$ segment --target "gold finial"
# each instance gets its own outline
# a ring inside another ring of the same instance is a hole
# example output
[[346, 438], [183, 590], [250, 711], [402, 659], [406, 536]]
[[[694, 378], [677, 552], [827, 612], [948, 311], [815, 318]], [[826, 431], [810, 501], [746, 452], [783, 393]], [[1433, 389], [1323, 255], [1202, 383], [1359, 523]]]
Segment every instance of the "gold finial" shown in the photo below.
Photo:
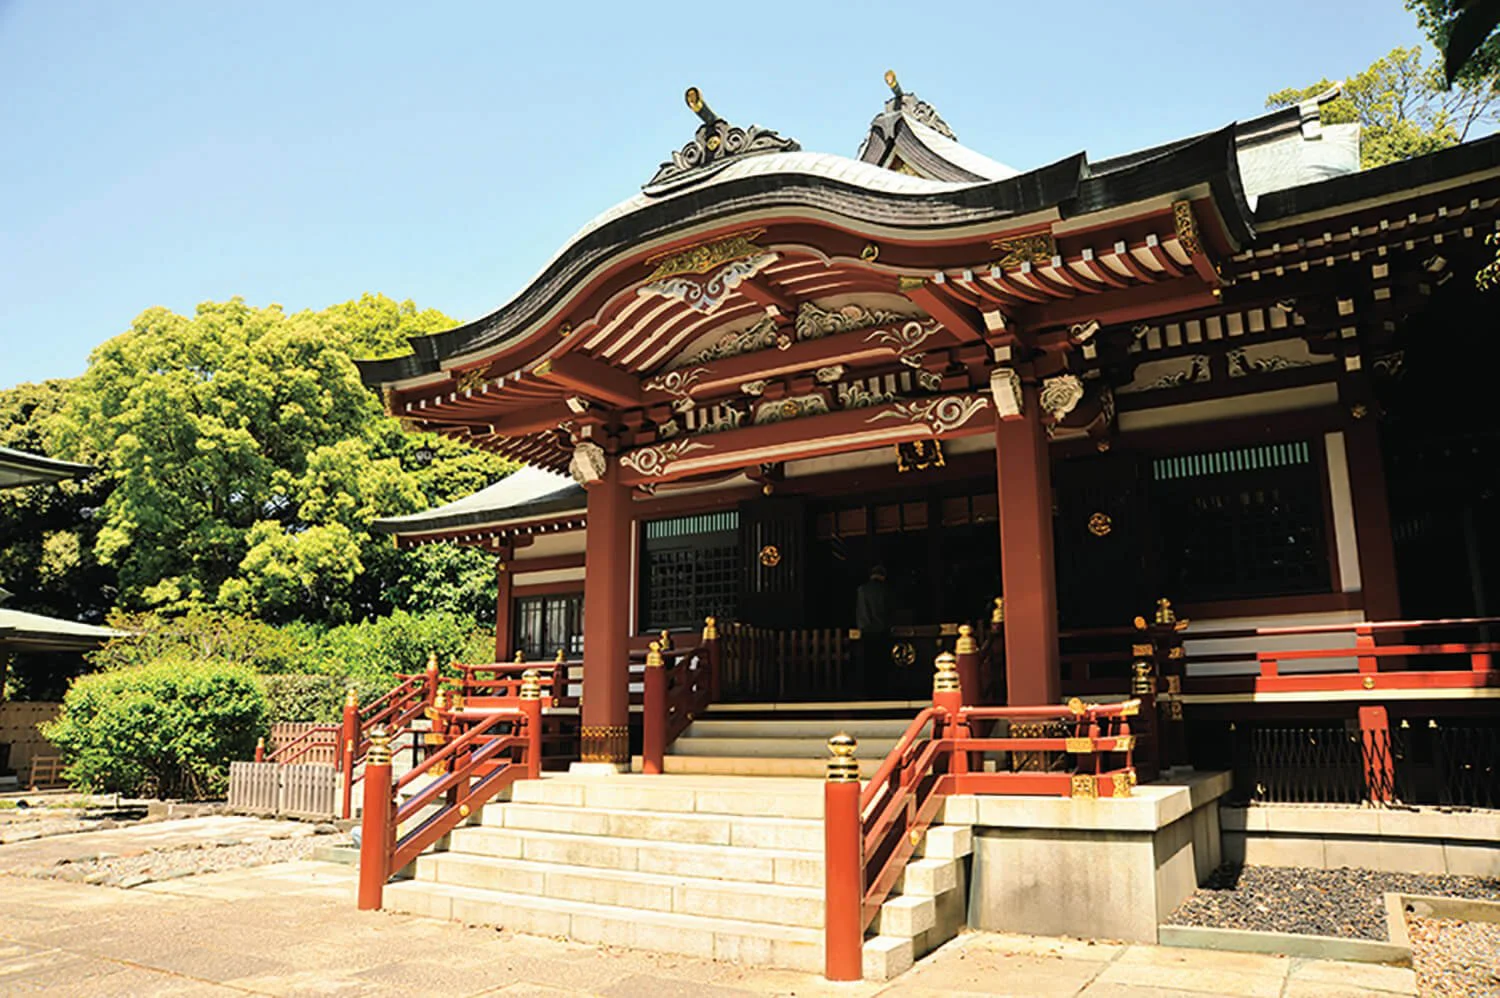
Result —
[[346, 691], [345, 705], [349, 707], [358, 707], [357, 693], [353, 686], [349, 686]]
[[366, 758], [367, 764], [380, 765], [387, 765], [391, 763], [390, 736], [385, 727], [376, 727], [371, 734], [371, 745]]
[[525, 662], [523, 650], [517, 650], [514, 655], [513, 661], [516, 665]]
[[437, 690], [434, 698], [433, 707], [435, 711], [443, 711], [447, 709], [448, 703], [446, 690], [441, 687]]
[[959, 628], [959, 636], [956, 643], [956, 653], [960, 655], [967, 655], [976, 654], [978, 650], [977, 642], [973, 635], [973, 627], [967, 624], [962, 624]]
[[897, 75], [894, 70], [888, 69], [884, 74], [884, 81], [895, 97], [901, 97], [903, 93], [898, 80]]
[[438, 669], [438, 657], [435, 651], [429, 653], [426, 669], [430, 672], [436, 672]]
[[566, 661], [564, 648], [559, 648], [556, 654], [555, 661], [558, 664], [562, 664]]
[[953, 692], [960, 690], [960, 683], [957, 665], [957, 657], [951, 652], [944, 651], [937, 656], [935, 662], [935, 672], [933, 688], [934, 693]]
[[645, 662], [646, 667], [651, 668], [658, 668], [663, 666], [664, 662], [661, 650], [660, 643], [656, 641], [652, 641], [649, 646]]
[[705, 642], [718, 639], [715, 616], [709, 616], [705, 618], [705, 622], [702, 634], [702, 640]]
[[1072, 697], [1067, 702], [1067, 706], [1070, 712], [1076, 716], [1080, 716], [1084, 714], [1086, 709], [1084, 702], [1078, 697]]
[[691, 86], [686, 89], [684, 96], [685, 101], [689, 109], [695, 113], [701, 111], [704, 106], [700, 90], [695, 86]]
[[1170, 600], [1166, 598], [1159, 598], [1156, 604], [1155, 623], [1159, 625], [1165, 625], [1174, 624], [1177, 618], [1175, 613], [1172, 608]]
[[1144, 695], [1154, 692], [1155, 682], [1151, 673], [1152, 669], [1152, 664], [1144, 661], [1139, 661], [1133, 664], [1134, 677], [1132, 684], [1132, 692], [1137, 695]]
[[991, 626], [997, 626], [1003, 625], [1005, 618], [1004, 597], [996, 597], [994, 600], [994, 605], [991, 616]]
[[832, 756], [827, 762], [826, 779], [830, 782], [857, 782], [859, 778], [859, 769], [855, 755], [858, 744], [856, 739], [845, 732], [840, 732], [826, 741]]
[[660, 630], [660, 637], [659, 641], [661, 650], [665, 652], [673, 650], [673, 645], [670, 634], [670, 630], [665, 629]]
[[258, 738], [256, 747], [258, 751], [263, 751], [265, 747], [265, 738], [262, 736]]
[[541, 696], [540, 670], [533, 668], [525, 670], [522, 676], [519, 695], [521, 700], [538, 700]]

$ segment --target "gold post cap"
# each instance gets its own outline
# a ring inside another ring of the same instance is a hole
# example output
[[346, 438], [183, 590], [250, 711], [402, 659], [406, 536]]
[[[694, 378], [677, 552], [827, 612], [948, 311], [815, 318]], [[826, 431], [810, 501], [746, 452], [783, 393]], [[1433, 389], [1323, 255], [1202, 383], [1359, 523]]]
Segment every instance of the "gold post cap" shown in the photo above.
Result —
[[385, 727], [377, 727], [371, 733], [371, 745], [367, 755], [367, 763], [379, 765], [390, 763], [391, 759], [390, 742], [392, 738]]
[[440, 686], [435, 695], [433, 705], [434, 709], [439, 711], [447, 709], [447, 697], [446, 690]]
[[956, 645], [956, 653], [962, 655], [971, 655], [977, 653], [978, 649], [977, 642], [973, 635], [973, 627], [967, 624], [962, 624], [959, 628], [959, 635]]
[[514, 655], [513, 662], [516, 664], [520, 664], [524, 662], [524, 655], [523, 651], [518, 649]]
[[539, 700], [541, 695], [540, 671], [534, 668], [523, 671], [519, 697], [524, 700]]
[[996, 597], [994, 600], [994, 606], [991, 616], [991, 622], [992, 626], [998, 626], [1003, 624], [1005, 619], [1004, 597]]
[[265, 744], [265, 739], [263, 735], [257, 739], [257, 748], [263, 748]]
[[933, 688], [934, 693], [952, 692], [961, 690], [956, 657], [952, 652], [941, 652], [936, 658]]
[[555, 659], [556, 663], [561, 664], [566, 661], [564, 648], [559, 648], [556, 654], [556, 658]]
[[706, 616], [702, 636], [704, 642], [717, 639], [716, 618], [713, 616]]
[[427, 663], [427, 671], [438, 671], [438, 655], [434, 652], [430, 652]]
[[350, 686], [346, 691], [345, 705], [349, 707], [358, 707], [358, 702], [357, 694], [354, 687]]
[[858, 762], [855, 757], [858, 744], [857, 739], [842, 731], [828, 739], [827, 743], [832, 757], [827, 762], [826, 779], [830, 782], [857, 782], [859, 778]]
[[661, 651], [661, 647], [659, 641], [651, 641], [645, 662], [646, 667], [655, 668], [663, 667], [664, 661]]
[[669, 629], [661, 629], [660, 634], [659, 641], [661, 649], [665, 651], [674, 649]]

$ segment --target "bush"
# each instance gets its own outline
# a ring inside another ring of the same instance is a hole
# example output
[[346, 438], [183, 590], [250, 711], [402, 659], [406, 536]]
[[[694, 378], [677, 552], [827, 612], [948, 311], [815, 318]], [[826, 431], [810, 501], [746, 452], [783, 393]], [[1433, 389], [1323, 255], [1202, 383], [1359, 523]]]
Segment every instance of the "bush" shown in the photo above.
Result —
[[285, 674], [260, 677], [268, 705], [268, 724], [295, 722], [339, 723], [342, 717], [342, 707], [348, 688], [353, 685], [360, 704], [367, 704], [389, 691], [393, 684], [375, 680], [356, 680], [325, 674]]
[[94, 666], [104, 670], [122, 669], [151, 664], [165, 657], [184, 656], [197, 661], [219, 661], [231, 664], [242, 664], [258, 674], [307, 673], [316, 665], [317, 629], [303, 623], [278, 627], [254, 619], [200, 611], [174, 618], [152, 613], [114, 615], [110, 620], [111, 626], [131, 633], [129, 637], [113, 640], [89, 656]]
[[397, 673], [413, 674], [424, 670], [429, 653], [435, 653], [444, 666], [451, 660], [485, 662], [493, 660], [493, 636], [476, 628], [471, 619], [445, 613], [414, 615], [397, 609], [390, 616], [367, 622], [339, 626], [328, 631], [319, 643], [319, 672], [385, 685], [382, 693], [392, 686]]
[[94, 791], [198, 799], [222, 796], [227, 789], [228, 762], [251, 758], [257, 739], [267, 732], [267, 700], [256, 677], [247, 666], [171, 655], [146, 666], [80, 677], [69, 686], [58, 720], [42, 726], [42, 734], [61, 749], [66, 766], [64, 774], [73, 786]]

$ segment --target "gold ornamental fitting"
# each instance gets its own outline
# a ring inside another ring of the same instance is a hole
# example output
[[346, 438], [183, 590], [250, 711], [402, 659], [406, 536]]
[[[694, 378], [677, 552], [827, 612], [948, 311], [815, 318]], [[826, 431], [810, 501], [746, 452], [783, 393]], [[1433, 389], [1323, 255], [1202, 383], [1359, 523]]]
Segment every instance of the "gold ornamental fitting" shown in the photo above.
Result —
[[973, 628], [967, 624], [961, 624], [959, 628], [959, 635], [956, 645], [956, 654], [965, 655], [977, 654], [978, 649], [977, 641], [973, 636]]
[[1133, 667], [1134, 675], [1132, 686], [1132, 693], [1138, 695], [1145, 695], [1153, 692], [1155, 684], [1151, 672], [1151, 664], [1143, 661], [1134, 663]]
[[430, 672], [436, 672], [438, 669], [438, 657], [435, 652], [430, 652], [429, 655], [426, 668]]
[[257, 746], [256, 746], [258, 750], [263, 750], [265, 746], [265, 739], [263, 736], [257, 738]]
[[713, 616], [707, 616], [705, 620], [702, 636], [703, 641], [717, 640], [718, 636], [716, 626], [716, 618]]
[[858, 782], [859, 774], [858, 763], [855, 757], [858, 743], [856, 739], [845, 732], [840, 732], [826, 741], [832, 756], [827, 762], [826, 778], [828, 782]]
[[992, 626], [998, 626], [1003, 624], [1005, 619], [1004, 597], [996, 597], [994, 600], [994, 606], [991, 616], [991, 622]]
[[686, 89], [684, 96], [685, 102], [689, 109], [695, 113], [699, 112], [704, 106], [700, 90], [694, 86]]
[[562, 664], [566, 661], [564, 648], [559, 648], [556, 654], [555, 661], [558, 664]]
[[354, 686], [347, 687], [345, 705], [351, 707], [358, 707], [357, 695]]
[[897, 76], [894, 70], [888, 69], [884, 74], [884, 80], [887, 86], [899, 96], [901, 92]]
[[670, 651], [674, 648], [670, 635], [670, 631], [666, 629], [661, 629], [659, 641], [661, 651]]
[[1083, 701], [1077, 697], [1072, 697], [1065, 703], [1068, 709], [1074, 716], [1080, 716], [1085, 713], [1086, 707]]
[[1170, 600], [1166, 598], [1159, 598], [1157, 601], [1155, 615], [1155, 623], [1159, 625], [1169, 625], [1175, 623], [1176, 619], [1176, 615], [1172, 608]]
[[521, 700], [539, 700], [541, 695], [540, 671], [533, 668], [525, 670], [522, 676], [519, 695]]
[[433, 705], [434, 710], [439, 711], [447, 710], [447, 699], [446, 690], [440, 686], [435, 695]]
[[960, 690], [960, 682], [956, 656], [951, 652], [942, 652], [935, 659], [935, 671], [933, 687], [934, 693], [954, 692]]
[[524, 663], [524, 652], [518, 649], [514, 654], [513, 663], [516, 664], [520, 664]]
[[649, 668], [658, 668], [664, 666], [664, 661], [659, 642], [653, 640], [650, 644], [646, 657], [645, 666]]
[[371, 744], [367, 756], [367, 763], [377, 765], [387, 765], [391, 762], [390, 735], [384, 727], [378, 727], [371, 732]]

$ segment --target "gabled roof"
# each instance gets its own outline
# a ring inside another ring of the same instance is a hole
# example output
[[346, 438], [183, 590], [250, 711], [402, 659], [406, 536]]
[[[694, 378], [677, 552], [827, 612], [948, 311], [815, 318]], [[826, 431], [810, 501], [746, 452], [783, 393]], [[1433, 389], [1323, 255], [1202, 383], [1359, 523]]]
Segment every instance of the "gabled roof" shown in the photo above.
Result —
[[91, 650], [114, 638], [125, 637], [127, 632], [0, 607], [0, 650], [11, 651], [46, 652]]
[[869, 132], [856, 155], [859, 160], [885, 168], [933, 180], [965, 182], [1008, 179], [1020, 172], [961, 144], [952, 130], [932, 105], [900, 90], [893, 73], [888, 72], [886, 78], [894, 93], [871, 124]]
[[91, 466], [48, 458], [43, 456], [6, 447], [0, 447], [0, 489], [55, 482], [87, 475], [94, 470]]
[[502, 479], [464, 498], [418, 513], [374, 520], [371, 528], [378, 533], [397, 535], [414, 535], [459, 530], [465, 528], [489, 528], [509, 522], [584, 510], [586, 506], [586, 491], [566, 477], [533, 467], [524, 467]]

